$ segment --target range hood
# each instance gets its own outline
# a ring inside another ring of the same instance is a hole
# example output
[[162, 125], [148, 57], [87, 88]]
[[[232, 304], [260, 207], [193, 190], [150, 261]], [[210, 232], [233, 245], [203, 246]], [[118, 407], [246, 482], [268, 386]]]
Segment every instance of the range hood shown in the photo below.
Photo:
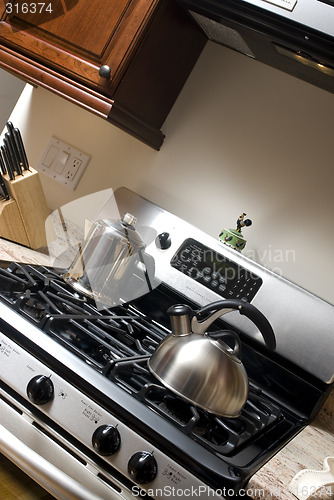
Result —
[[228, 47], [276, 68], [330, 92], [334, 93], [334, 0], [269, 0], [212, 0], [179, 0], [180, 5], [189, 13], [205, 33], [209, 39]]

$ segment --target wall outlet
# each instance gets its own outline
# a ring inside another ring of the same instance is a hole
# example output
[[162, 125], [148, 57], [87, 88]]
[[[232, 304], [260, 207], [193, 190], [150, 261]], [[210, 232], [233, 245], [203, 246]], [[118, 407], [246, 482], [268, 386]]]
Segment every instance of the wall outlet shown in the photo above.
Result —
[[36, 167], [36, 169], [72, 190], [76, 188], [90, 160], [90, 156], [64, 142], [59, 140], [55, 137], [51, 137]]
[[73, 158], [72, 161], [70, 158], [68, 162], [67, 161], [68, 167], [66, 171], [65, 169], [64, 177], [71, 182], [73, 181], [78, 174], [79, 169], [80, 171], [80, 167], [82, 164], [82, 160], [77, 158]]

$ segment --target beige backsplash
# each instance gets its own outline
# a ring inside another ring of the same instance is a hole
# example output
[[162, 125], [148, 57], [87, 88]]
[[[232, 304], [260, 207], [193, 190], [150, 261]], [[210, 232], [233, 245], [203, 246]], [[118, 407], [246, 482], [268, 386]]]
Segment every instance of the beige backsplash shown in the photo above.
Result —
[[254, 224], [243, 232], [247, 242], [246, 252], [257, 261], [334, 304], [334, 268], [332, 261], [334, 234], [331, 230], [333, 172], [332, 174], [334, 98], [331, 94], [237, 53], [209, 42], [163, 127], [166, 138], [160, 152], [155, 151], [105, 121], [45, 90], [28, 88], [12, 114], [11, 121], [21, 130], [32, 166], [36, 166], [50, 137], [55, 136], [91, 155], [91, 160], [76, 190], [72, 191], [44, 175], [42, 181], [49, 205], [52, 210], [73, 200], [109, 188], [116, 188], [123, 185], [194, 224], [216, 238], [223, 227], [233, 227], [238, 216], [244, 211]]

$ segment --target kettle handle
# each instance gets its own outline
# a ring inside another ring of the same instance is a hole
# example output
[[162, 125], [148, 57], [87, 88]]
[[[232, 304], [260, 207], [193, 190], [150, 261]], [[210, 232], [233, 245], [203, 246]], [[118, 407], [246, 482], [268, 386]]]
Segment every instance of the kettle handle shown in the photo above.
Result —
[[[272, 328], [266, 317], [254, 306], [248, 302], [232, 299], [228, 299], [226, 300], [221, 300], [207, 305], [198, 310], [192, 320], [192, 329], [194, 333], [202, 333], [218, 318], [222, 315], [233, 310], [238, 310], [240, 314], [244, 315], [247, 317], [257, 326], [263, 337], [267, 347], [271, 350], [275, 350], [276, 346], [276, 339]], [[200, 320], [201, 316], [208, 313], [213, 313], [204, 320]]]

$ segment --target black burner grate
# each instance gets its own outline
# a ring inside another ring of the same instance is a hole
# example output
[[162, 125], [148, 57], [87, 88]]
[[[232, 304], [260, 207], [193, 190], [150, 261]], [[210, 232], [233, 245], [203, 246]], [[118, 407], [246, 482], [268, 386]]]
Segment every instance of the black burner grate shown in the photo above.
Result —
[[71, 351], [101, 372], [106, 372], [114, 361], [119, 359], [146, 356], [150, 356], [169, 330], [160, 325], [131, 305], [119, 306], [112, 309], [97, 309], [93, 300], [77, 293], [61, 279], [60, 275], [44, 267], [24, 266], [14, 263], [7, 269], [0, 269], [1, 281], [0, 296], [17, 311]]
[[263, 431], [268, 429], [282, 418], [281, 410], [266, 396], [261, 394], [261, 390], [250, 383], [250, 389], [249, 396], [240, 416], [236, 418], [227, 418], [214, 415], [191, 404], [174, 394], [159, 383], [149, 371], [147, 367], [147, 358], [135, 361], [121, 360], [114, 364], [108, 376], [111, 380], [165, 418], [169, 420], [186, 434], [218, 454], [227, 455], [231, 454]]
[[[146, 303], [127, 304], [110, 309], [97, 310], [94, 301], [77, 293], [63, 281], [60, 275], [43, 266], [36, 268], [32, 266], [13, 263], [6, 269], [0, 268], [0, 298], [58, 342], [132, 396], [175, 425], [184, 433], [217, 455], [231, 455], [255, 437], [259, 436], [281, 418], [281, 411], [257, 388], [251, 383], [249, 398], [239, 418], [223, 418], [204, 411], [176, 396], [157, 381], [147, 368], [147, 360], [170, 330], [161, 323], [154, 320]], [[155, 297], [149, 303], [151, 308], [165, 309]]]

